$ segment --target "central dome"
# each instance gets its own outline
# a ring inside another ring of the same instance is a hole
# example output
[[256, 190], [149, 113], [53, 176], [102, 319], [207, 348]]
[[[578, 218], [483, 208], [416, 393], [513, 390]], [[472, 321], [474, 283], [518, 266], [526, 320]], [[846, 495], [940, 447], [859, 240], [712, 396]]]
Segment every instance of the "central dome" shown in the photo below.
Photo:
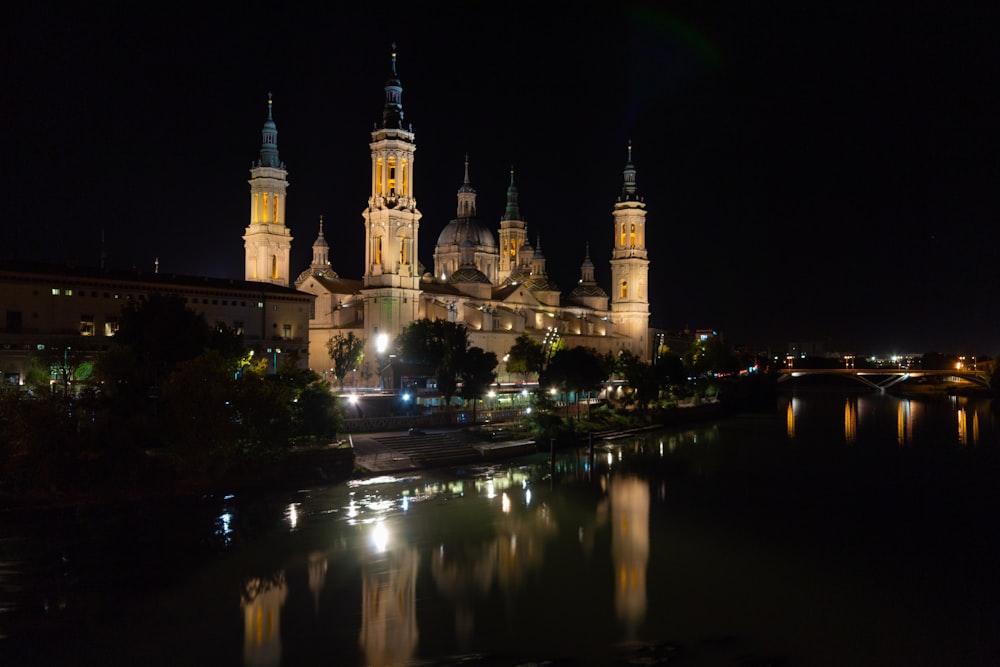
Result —
[[490, 228], [480, 220], [473, 218], [457, 218], [447, 224], [439, 235], [437, 243], [438, 247], [452, 245], [461, 246], [468, 241], [471, 245], [477, 248], [493, 250], [497, 248], [496, 240]]

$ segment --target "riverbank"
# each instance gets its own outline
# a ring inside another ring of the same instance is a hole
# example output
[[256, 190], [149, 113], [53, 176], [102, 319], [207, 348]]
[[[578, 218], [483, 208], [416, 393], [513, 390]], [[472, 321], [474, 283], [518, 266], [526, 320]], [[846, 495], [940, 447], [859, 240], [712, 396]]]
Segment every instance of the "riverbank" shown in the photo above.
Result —
[[[103, 504], [180, 500], [235, 493], [252, 494], [343, 482], [358, 476], [411, 470], [437, 465], [491, 463], [539, 451], [534, 438], [520, 425], [480, 424], [475, 426], [449, 426], [433, 429], [437, 434], [448, 433], [454, 436], [445, 440], [465, 442], [465, 451], [439, 460], [423, 451], [418, 457], [407, 451], [409, 445], [435, 446], [432, 438], [425, 438], [422, 442], [409, 436], [406, 430], [344, 434], [335, 441], [294, 447], [281, 459], [221, 474], [182, 474], [176, 471], [161, 453], [147, 452], [144, 459], [126, 469], [102, 465], [101, 461], [81, 461], [70, 482], [60, 485], [40, 483], [22, 488], [0, 487], [0, 511], [88, 506]], [[637, 420], [634, 415], [606, 428], [583, 429], [587, 424], [574, 423], [575, 429], [568, 441], [560, 441], [559, 447], [585, 445], [591, 434], [596, 439], [726, 417], [739, 409], [736, 404], [706, 402], [647, 413]]]

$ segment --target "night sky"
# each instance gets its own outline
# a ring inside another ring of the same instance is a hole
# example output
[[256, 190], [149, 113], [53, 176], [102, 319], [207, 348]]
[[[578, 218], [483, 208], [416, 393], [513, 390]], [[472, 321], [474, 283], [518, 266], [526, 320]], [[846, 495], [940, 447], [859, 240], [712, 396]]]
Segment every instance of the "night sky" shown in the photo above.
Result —
[[157, 257], [161, 272], [243, 278], [243, 232], [249, 217], [248, 169], [258, 154], [268, 92], [273, 94], [280, 156], [289, 170], [288, 221], [294, 237], [292, 275], [306, 268], [322, 213], [334, 270], [344, 277], [362, 277], [364, 210], [370, 186], [369, 132], [380, 117], [392, 43], [396, 41], [405, 115], [416, 133], [415, 189], [421, 213], [420, 260], [431, 271], [437, 234], [454, 215], [466, 153], [481, 218], [498, 228], [512, 165], [532, 243], [540, 237], [550, 275], [565, 293], [573, 289], [587, 243], [601, 284], [610, 292], [611, 213], [631, 140], [640, 194], [646, 199], [652, 324], [666, 329], [715, 328], [732, 344], [783, 349], [788, 342], [822, 342], [827, 350], [861, 354], [923, 353], [1000, 354], [1000, 310], [997, 299], [1000, 196], [1000, 104], [997, 97], [1000, 9], [952, 2], [879, 12], [868, 3], [779, 3], [762, 10], [752, 2], [567, 4], [561, 13], [542, 4], [496, 3], [493, 10], [431, 3], [360, 3], [364, 9], [314, 9], [248, 2], [227, 13], [174, 2], [163, 9], [60, 8], [20, 2], [11, 14], [3, 43], [3, 106], [7, 227], [1, 257], [99, 265], [103, 230], [109, 266], [152, 270]]

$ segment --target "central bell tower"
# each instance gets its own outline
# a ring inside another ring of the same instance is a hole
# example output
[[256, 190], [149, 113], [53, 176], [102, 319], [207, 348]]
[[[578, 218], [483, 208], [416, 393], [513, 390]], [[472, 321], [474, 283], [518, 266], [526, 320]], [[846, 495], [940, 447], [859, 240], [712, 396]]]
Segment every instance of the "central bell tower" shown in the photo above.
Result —
[[385, 85], [385, 99], [381, 122], [377, 123], [371, 133], [371, 187], [367, 207], [362, 214], [365, 226], [365, 268], [363, 277], [364, 313], [367, 359], [376, 359], [375, 342], [381, 334], [386, 334], [391, 342], [408, 324], [418, 318], [420, 297], [420, 265], [417, 255], [420, 214], [414, 196], [414, 169], [415, 137], [411, 125], [405, 124], [402, 103], [402, 86], [397, 74], [396, 49], [393, 43], [390, 75]]

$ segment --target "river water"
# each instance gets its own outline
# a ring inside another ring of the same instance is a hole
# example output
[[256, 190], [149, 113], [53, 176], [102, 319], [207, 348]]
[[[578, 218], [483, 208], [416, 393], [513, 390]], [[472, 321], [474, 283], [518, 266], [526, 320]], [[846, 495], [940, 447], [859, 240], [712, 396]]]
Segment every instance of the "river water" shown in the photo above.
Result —
[[1000, 665], [1000, 516], [998, 419], [988, 400], [945, 397], [905, 399], [885, 395], [809, 391], [780, 396], [773, 410], [595, 443], [590, 447], [522, 458], [494, 466], [436, 470], [252, 497], [221, 495], [195, 501], [54, 512], [4, 512], [0, 518], [0, 664], [203, 665], [493, 665], [578, 664], [763, 665]]

